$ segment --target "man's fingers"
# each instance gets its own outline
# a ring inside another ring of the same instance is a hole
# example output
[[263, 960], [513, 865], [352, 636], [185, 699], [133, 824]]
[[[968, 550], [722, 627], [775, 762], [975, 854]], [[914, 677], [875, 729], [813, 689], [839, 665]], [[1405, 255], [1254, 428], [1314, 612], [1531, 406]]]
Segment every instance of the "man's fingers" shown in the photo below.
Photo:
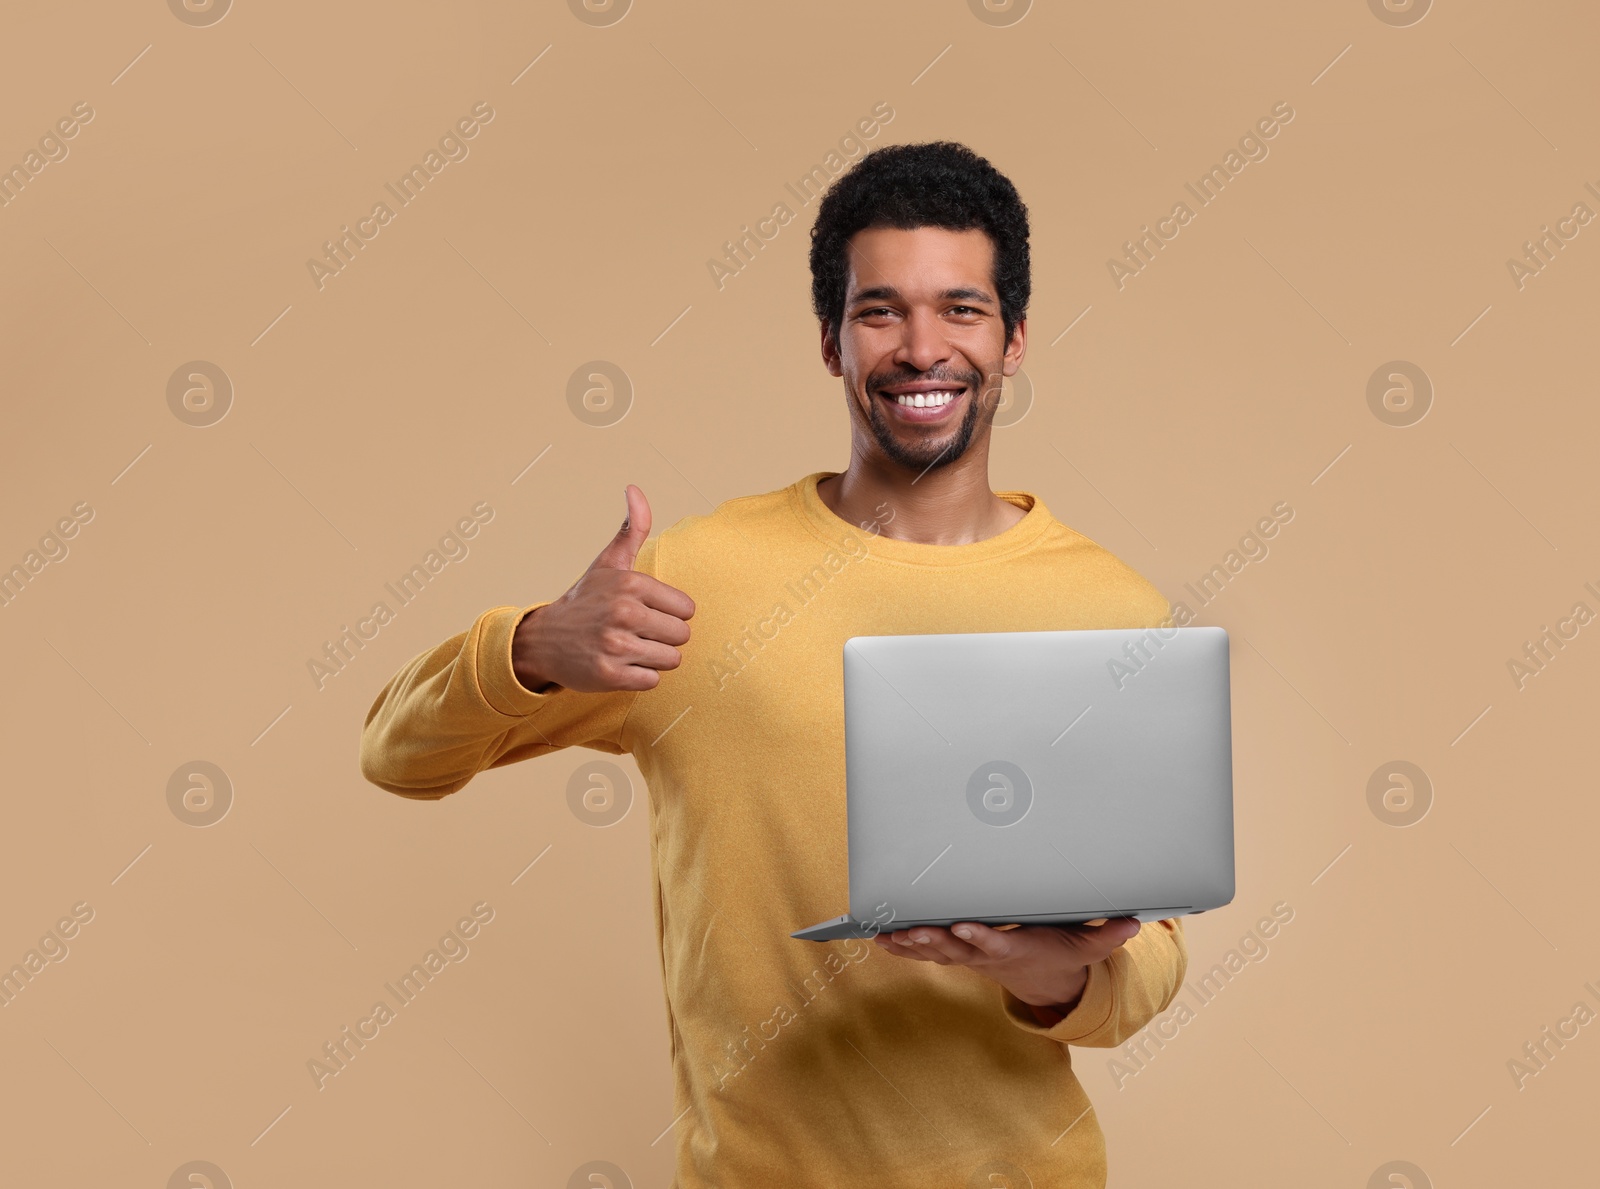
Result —
[[995, 958], [1002, 958], [1012, 955], [1015, 945], [1015, 940], [1007, 935], [1008, 930], [1000, 930], [976, 922], [962, 922], [953, 926], [952, 931], [955, 936], [970, 944], [985, 955]]
[[931, 960], [930, 956], [919, 951], [924, 947], [918, 947], [907, 943], [903, 944], [887, 933], [879, 933], [876, 943], [887, 952], [896, 956], [926, 961]]
[[684, 592], [647, 574], [640, 574], [632, 581], [635, 587], [634, 594], [645, 606], [683, 620], [691, 619], [696, 609], [693, 600]]
[[953, 936], [949, 930], [932, 926], [918, 926], [890, 934], [880, 934], [896, 946], [895, 952], [942, 964], [966, 964], [982, 956], [982, 952]]
[[1142, 924], [1138, 918], [1116, 918], [1108, 921], [1098, 932], [1098, 936], [1119, 938], [1123, 941], [1130, 939], [1140, 931]]
[[880, 934], [905, 955], [943, 964], [948, 963], [948, 958], [938, 946], [929, 943], [929, 935], [939, 931], [923, 927]]
[[631, 629], [640, 638], [647, 641], [654, 641], [673, 646], [681, 646], [690, 639], [690, 628], [679, 616], [651, 609], [647, 605], [643, 610], [635, 613], [639, 618], [639, 623]]
[[[681, 665], [681, 653], [674, 647], [651, 640], [635, 638], [626, 655], [615, 658], [616, 663], [623, 667], [667, 671], [675, 669]], [[645, 688], [654, 688], [652, 683]]]
[[1137, 934], [1142, 926], [1138, 918], [1109, 918], [1097, 926], [1090, 922], [1083, 922], [1076, 925], [1049, 928], [1059, 928], [1059, 936], [1070, 945], [1084, 952], [1095, 953], [1102, 951], [1107, 955]]
[[654, 689], [660, 682], [661, 676], [659, 671], [652, 668], [634, 665], [626, 665], [613, 672], [607, 672], [606, 679], [608, 684], [603, 687], [608, 690], [627, 692], [633, 691], [642, 692]]
[[622, 570], [632, 570], [638, 552], [649, 535], [651, 524], [651, 512], [643, 491], [630, 483], [625, 489], [626, 515], [616, 535], [592, 562], [590, 569], [604, 568]]
[[957, 937], [948, 929], [923, 927], [912, 930], [913, 943], [935, 955], [935, 959], [952, 964], [966, 964], [977, 958], [983, 957], [983, 952]]

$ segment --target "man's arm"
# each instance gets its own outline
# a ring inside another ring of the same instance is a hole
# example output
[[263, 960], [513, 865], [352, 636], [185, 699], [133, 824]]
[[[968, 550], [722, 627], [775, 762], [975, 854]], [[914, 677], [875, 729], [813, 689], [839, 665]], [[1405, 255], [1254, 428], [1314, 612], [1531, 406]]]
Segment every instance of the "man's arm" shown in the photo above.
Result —
[[525, 607], [501, 606], [483, 613], [468, 630], [413, 658], [390, 680], [369, 709], [360, 741], [360, 770], [365, 778], [390, 792], [416, 799], [439, 799], [462, 788], [477, 772], [571, 746], [586, 746], [616, 754], [623, 750], [622, 729], [637, 694], [658, 684], [659, 672], [682, 663], [677, 645], [687, 642], [693, 600], [655, 577], [656, 542], [647, 540], [651, 517], [642, 491], [629, 487], [629, 514], [615, 538], [562, 598]]
[[392, 677], [370, 707], [361, 734], [359, 760], [362, 777], [389, 792], [417, 800], [436, 800], [461, 789], [477, 772], [572, 746], [588, 746], [615, 754], [621, 752], [620, 730], [637, 693], [583, 694], [548, 686], [538, 694], [521, 686], [511, 666], [511, 640], [524, 615], [541, 612], [546, 603], [529, 607], [501, 606], [482, 613], [467, 632], [460, 633], [412, 659]]
[[972, 922], [958, 923], [948, 929], [924, 926], [878, 935], [878, 945], [897, 956], [970, 968], [997, 983], [1004, 1012], [1015, 1026], [1067, 1043], [1092, 1047], [1116, 1047], [1172, 1002], [1187, 971], [1187, 955], [1180, 918], [1144, 925], [1131, 919], [1114, 919], [1097, 926], [1029, 926], [1003, 931]]
[[1075, 1002], [1052, 1006], [1029, 1005], [1002, 986], [1001, 1001], [1008, 1018], [1020, 1028], [1080, 1047], [1117, 1047], [1169, 1006], [1181, 988], [1187, 969], [1187, 950], [1180, 917], [1144, 924], [1136, 935], [1101, 960], [1086, 967], [1083, 987]]

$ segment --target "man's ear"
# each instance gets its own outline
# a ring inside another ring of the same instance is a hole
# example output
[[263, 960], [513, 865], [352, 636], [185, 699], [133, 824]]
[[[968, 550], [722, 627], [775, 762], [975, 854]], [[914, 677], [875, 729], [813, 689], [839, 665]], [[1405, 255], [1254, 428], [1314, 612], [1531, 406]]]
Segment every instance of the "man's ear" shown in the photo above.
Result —
[[1027, 337], [1026, 332], [1027, 324], [1025, 314], [1018, 321], [1007, 344], [1004, 357], [1003, 370], [1006, 376], [1014, 375], [1020, 368], [1026, 353]]
[[832, 376], [841, 377], [843, 373], [837, 339], [830, 331], [830, 323], [826, 320], [819, 320], [821, 354], [826, 367]]

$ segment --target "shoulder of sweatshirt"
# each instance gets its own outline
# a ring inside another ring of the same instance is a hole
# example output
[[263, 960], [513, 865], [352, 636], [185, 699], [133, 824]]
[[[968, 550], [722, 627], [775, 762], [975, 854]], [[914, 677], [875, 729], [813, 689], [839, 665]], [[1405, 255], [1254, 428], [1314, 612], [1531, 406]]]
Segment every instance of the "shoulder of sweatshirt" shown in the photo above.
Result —
[[731, 566], [747, 565], [750, 550], [772, 540], [774, 525], [789, 517], [795, 529], [802, 527], [790, 503], [789, 487], [768, 492], [731, 498], [720, 502], [710, 513], [685, 515], [660, 533], [658, 550], [666, 550], [666, 565], [699, 569], [716, 567], [718, 563]]
[[1158, 625], [1173, 613], [1170, 602], [1152, 582], [1109, 549], [1053, 517], [1053, 524], [1040, 546], [1045, 552], [1061, 554], [1060, 563], [1069, 566], [1081, 580], [1099, 587], [1115, 590], [1120, 601], [1125, 601], [1133, 621], [1128, 626]]

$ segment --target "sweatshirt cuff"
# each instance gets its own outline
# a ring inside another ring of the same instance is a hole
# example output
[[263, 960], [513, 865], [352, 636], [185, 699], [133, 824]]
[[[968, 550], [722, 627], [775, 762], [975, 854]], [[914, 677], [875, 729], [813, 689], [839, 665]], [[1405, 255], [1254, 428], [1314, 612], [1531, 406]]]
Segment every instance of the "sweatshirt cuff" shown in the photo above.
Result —
[[1053, 1025], [1041, 1024], [1029, 1006], [1002, 986], [1001, 993], [1003, 1008], [1009, 1020], [1017, 1027], [1065, 1043], [1069, 1043], [1091, 1035], [1105, 1027], [1111, 1018], [1114, 1005], [1112, 978], [1108, 959], [1089, 965], [1086, 983], [1077, 1003]]
[[475, 664], [478, 684], [485, 701], [496, 711], [507, 716], [522, 717], [534, 711], [562, 687], [553, 687], [541, 694], [527, 689], [517, 680], [512, 664], [512, 644], [517, 626], [526, 615], [549, 604], [548, 600], [523, 607], [498, 607], [484, 614]]

